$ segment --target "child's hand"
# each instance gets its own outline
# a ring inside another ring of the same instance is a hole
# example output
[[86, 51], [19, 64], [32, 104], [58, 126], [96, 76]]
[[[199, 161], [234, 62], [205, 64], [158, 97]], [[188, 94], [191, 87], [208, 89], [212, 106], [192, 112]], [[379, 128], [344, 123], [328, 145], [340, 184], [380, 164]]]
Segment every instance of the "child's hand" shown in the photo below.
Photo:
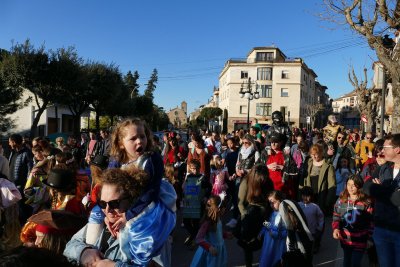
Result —
[[265, 221], [263, 223], [264, 227], [266, 227], [268, 229], [272, 228], [271, 227], [271, 222]]
[[218, 252], [216, 248], [212, 246], [209, 248], [210, 255], [211, 254], [213, 256], [217, 256]]
[[335, 229], [333, 232], [333, 238], [336, 239], [340, 239], [341, 235], [340, 237], [340, 230], [339, 229]]
[[106, 224], [108, 229], [114, 238], [118, 237], [117, 236], [117, 234], [121, 228], [123, 228], [127, 222], [125, 215], [125, 213], [123, 213], [120, 219], [118, 219], [112, 226], [106, 216], [105, 219], [105, 224]]

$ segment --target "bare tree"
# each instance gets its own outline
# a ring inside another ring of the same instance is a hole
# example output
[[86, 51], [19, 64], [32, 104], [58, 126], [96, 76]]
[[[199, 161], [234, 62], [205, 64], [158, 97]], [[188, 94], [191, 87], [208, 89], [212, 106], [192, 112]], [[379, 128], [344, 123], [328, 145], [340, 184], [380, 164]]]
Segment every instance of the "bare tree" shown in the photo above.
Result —
[[[400, 29], [400, 1], [382, 0], [323, 0], [327, 13], [320, 16], [331, 21], [338, 22], [343, 21], [350, 26], [350, 29], [364, 38], [368, 44], [375, 52], [378, 59], [386, 69], [391, 80], [392, 86], [393, 99], [394, 103], [400, 103], [400, 62], [395, 55], [399, 55], [400, 49], [400, 45], [394, 46], [394, 42], [387, 38], [382, 37], [394, 30]], [[400, 132], [400, 105], [394, 105], [392, 117], [392, 132]]]
[[306, 115], [307, 113], [309, 117], [310, 115], [310, 124], [312, 128], [314, 128], [316, 127], [315, 123], [318, 115], [323, 109], [323, 105], [319, 103], [315, 103], [317, 104], [308, 104], [306, 108]]
[[357, 107], [361, 115], [365, 115], [367, 119], [367, 125], [365, 130], [368, 132], [374, 132], [376, 129], [376, 119], [378, 116], [378, 110], [379, 94], [375, 90], [374, 84], [371, 88], [368, 88], [367, 74], [367, 70], [368, 69], [364, 68], [364, 80], [359, 81], [354, 71], [354, 68], [352, 68], [348, 75], [349, 80], [355, 89], [356, 94], [357, 98]]

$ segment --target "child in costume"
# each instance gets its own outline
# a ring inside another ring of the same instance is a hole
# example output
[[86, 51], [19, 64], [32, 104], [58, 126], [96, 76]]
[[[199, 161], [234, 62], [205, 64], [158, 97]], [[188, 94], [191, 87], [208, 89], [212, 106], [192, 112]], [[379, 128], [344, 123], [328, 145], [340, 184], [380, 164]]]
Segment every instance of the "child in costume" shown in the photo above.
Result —
[[211, 170], [211, 175], [212, 193], [214, 195], [218, 195], [228, 189], [227, 181], [229, 180], [229, 175], [227, 167], [225, 167], [222, 161], [221, 156], [217, 155], [214, 155], [213, 158], [213, 162], [212, 162], [215, 168]]
[[194, 245], [193, 241], [199, 229], [200, 220], [203, 214], [202, 213], [204, 209], [206, 199], [209, 194], [210, 188], [210, 184], [204, 175], [200, 173], [200, 161], [196, 159], [192, 159], [189, 163], [189, 171], [183, 184], [183, 209], [182, 213], [183, 221], [185, 227], [189, 234], [184, 243], [187, 245], [193, 246]]
[[279, 206], [283, 199], [283, 195], [281, 191], [273, 191], [268, 195], [268, 200], [270, 204], [273, 211], [268, 221], [264, 221], [264, 226], [261, 231], [259, 238], [264, 238], [259, 267], [273, 267], [276, 263], [280, 261], [282, 256], [286, 250], [286, 235], [287, 237], [286, 227], [279, 212]]
[[[156, 209], [159, 210], [159, 215], [164, 217], [168, 223], [163, 225], [167, 231], [172, 231], [175, 225], [176, 217], [175, 211], [176, 194], [172, 186], [166, 181], [162, 181], [163, 169], [163, 163], [159, 154], [153, 152], [152, 143], [152, 135], [150, 129], [144, 121], [139, 119], [125, 119], [117, 125], [112, 135], [111, 146], [111, 156], [116, 160], [109, 163], [109, 167], [125, 169], [134, 166], [147, 172], [150, 178], [145, 188], [144, 192], [124, 215], [121, 219], [111, 225], [107, 221], [100, 207], [97, 204], [92, 210], [89, 219], [89, 223], [86, 236], [86, 242], [92, 245], [103, 228], [105, 223], [113, 235], [116, 236], [117, 232], [132, 220], [136, 220], [138, 214], [143, 221], [150, 210]], [[141, 258], [132, 259], [135, 262], [147, 262], [152, 258], [163, 266], [169, 266], [165, 261], [169, 261], [170, 257], [170, 250], [167, 246], [167, 240], [157, 240], [157, 242], [164, 242], [166, 245], [161, 250], [154, 250], [156, 246], [147, 246], [145, 253], [131, 253]], [[149, 222], [147, 227], [160, 227], [157, 220]], [[161, 257], [153, 258], [161, 253]], [[125, 255], [129, 258], [132, 255]]]
[[219, 196], [213, 195], [208, 199], [205, 214], [201, 222], [201, 225], [198, 233], [196, 237], [196, 242], [199, 246], [192, 260], [190, 267], [227, 267], [227, 253], [224, 240], [224, 235], [220, 218], [221, 214], [221, 210], [223, 210], [223, 199], [226, 195], [225, 191]]

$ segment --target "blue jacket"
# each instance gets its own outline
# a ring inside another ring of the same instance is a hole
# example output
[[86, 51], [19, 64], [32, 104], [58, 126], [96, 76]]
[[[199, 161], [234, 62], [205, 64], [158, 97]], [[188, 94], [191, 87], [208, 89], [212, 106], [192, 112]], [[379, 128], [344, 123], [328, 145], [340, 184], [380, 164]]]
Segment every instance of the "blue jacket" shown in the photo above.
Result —
[[15, 153], [16, 155], [17, 153], [14, 169], [14, 177], [9, 177], [10, 181], [14, 182], [14, 183], [21, 192], [24, 188], [27, 180], [27, 178], [33, 166], [33, 160], [32, 155], [28, 149], [24, 147], [18, 151], [12, 150], [9, 159], [10, 164], [11, 164], [11, 160]]

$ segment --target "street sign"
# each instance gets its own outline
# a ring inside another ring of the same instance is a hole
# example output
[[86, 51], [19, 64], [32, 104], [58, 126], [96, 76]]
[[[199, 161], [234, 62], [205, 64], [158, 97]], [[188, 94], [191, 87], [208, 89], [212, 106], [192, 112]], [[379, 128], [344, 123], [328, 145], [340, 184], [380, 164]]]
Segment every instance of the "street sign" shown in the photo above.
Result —
[[361, 115], [361, 119], [364, 123], [368, 123], [368, 120], [365, 114], [363, 114]]
[[311, 123], [311, 117], [309, 116], [307, 116], [306, 119], [307, 124]]

